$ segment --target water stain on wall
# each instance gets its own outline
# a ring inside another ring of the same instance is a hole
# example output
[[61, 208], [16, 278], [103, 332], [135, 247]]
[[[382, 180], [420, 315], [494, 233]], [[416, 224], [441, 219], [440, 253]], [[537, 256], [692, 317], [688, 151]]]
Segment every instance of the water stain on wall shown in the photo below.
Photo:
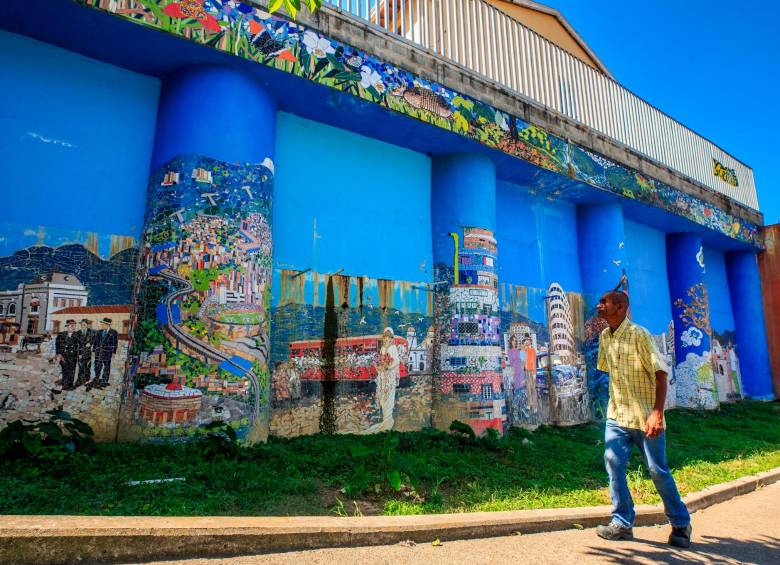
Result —
[[386, 312], [388, 307], [391, 307], [393, 303], [394, 285], [394, 281], [385, 279], [378, 279], [377, 281], [379, 292], [379, 308]]
[[334, 277], [329, 277], [327, 283], [326, 300], [323, 333], [322, 358], [321, 362], [322, 372], [322, 411], [320, 419], [320, 432], [327, 434], [334, 434], [336, 430], [335, 398], [336, 394], [336, 366], [335, 355], [338, 336], [338, 321], [336, 310], [334, 291]]

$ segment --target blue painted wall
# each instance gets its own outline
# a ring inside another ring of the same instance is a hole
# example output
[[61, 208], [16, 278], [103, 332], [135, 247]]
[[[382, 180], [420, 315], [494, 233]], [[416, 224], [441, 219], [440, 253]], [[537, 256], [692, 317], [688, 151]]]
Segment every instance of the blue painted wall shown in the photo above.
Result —
[[733, 310], [742, 377], [743, 391], [747, 397], [769, 400], [775, 398], [773, 387], [762, 299], [762, 288], [756, 256], [751, 252], [740, 251], [727, 254], [726, 261], [729, 289], [732, 300]]
[[560, 282], [565, 289], [577, 292], [582, 290], [578, 261], [576, 213], [576, 206], [562, 201], [552, 201], [540, 195], [531, 194], [526, 187], [499, 180], [497, 184], [497, 232], [500, 247], [499, 252], [505, 257], [500, 272], [501, 280], [533, 287], [544, 287], [555, 281]]
[[525, 187], [502, 181], [497, 181], [497, 232], [501, 261], [499, 265], [499, 282], [541, 288], [544, 284], [542, 273], [542, 243], [537, 234], [537, 217], [539, 204]]
[[666, 263], [666, 234], [639, 223], [624, 219], [626, 257], [632, 317], [633, 321], [645, 327], [653, 334], [661, 334], [667, 332], [669, 323], [672, 319]]
[[711, 327], [715, 332], [734, 331], [735, 327], [726, 268], [725, 255], [719, 251], [704, 246], [705, 274], [705, 279], [708, 289]]
[[322, 273], [333, 273], [343, 268], [343, 274], [407, 281], [432, 281], [432, 262], [430, 204], [431, 164], [428, 156], [281, 112], [277, 114], [276, 171], [274, 194], [274, 232], [285, 236], [274, 238], [274, 268], [307, 269]]
[[[536, 288], [545, 289], [553, 282], [559, 282], [566, 292], [582, 292], [582, 281], [580, 277], [577, 238], [577, 213], [575, 205], [559, 201], [552, 201], [540, 195], [531, 194], [527, 188], [500, 180], [497, 184], [497, 233], [499, 256], [499, 282]], [[529, 302], [529, 316], [536, 320], [545, 320], [544, 305], [542, 301]]]
[[139, 235], [142, 225], [159, 90], [159, 80], [87, 58], [22, 36], [0, 31], [0, 52], [14, 54], [0, 58], [0, 71], [4, 84], [0, 92], [0, 153], [4, 162], [3, 179], [4, 221], [14, 224], [89, 231], [105, 234]]

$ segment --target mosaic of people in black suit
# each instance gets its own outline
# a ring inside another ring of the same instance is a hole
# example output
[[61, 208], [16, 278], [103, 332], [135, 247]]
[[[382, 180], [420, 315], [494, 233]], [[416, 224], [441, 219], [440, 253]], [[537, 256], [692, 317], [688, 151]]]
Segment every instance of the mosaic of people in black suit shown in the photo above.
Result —
[[94, 355], [94, 365], [95, 379], [87, 385], [87, 389], [107, 387], [109, 383], [110, 369], [112, 356], [116, 353], [118, 344], [118, 334], [115, 329], [111, 329], [112, 319], [108, 318], [103, 318], [100, 322], [100, 329], [95, 333], [92, 344]]
[[56, 360], [60, 365], [62, 373], [62, 379], [57, 383], [62, 385], [62, 390], [72, 390], [75, 386], [75, 380], [77, 367], [79, 359], [80, 339], [76, 327], [76, 322], [72, 319], [66, 320], [65, 330], [57, 335], [55, 342], [55, 348]]
[[75, 386], [77, 387], [89, 382], [91, 378], [93, 347], [95, 332], [92, 328], [92, 321], [87, 319], [82, 319], [79, 328], [77, 332], [79, 339], [78, 372]]

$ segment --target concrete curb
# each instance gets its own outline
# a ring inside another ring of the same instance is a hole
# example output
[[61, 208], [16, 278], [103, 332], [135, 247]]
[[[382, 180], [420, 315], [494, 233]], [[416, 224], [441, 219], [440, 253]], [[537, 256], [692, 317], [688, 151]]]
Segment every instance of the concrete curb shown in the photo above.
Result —
[[[0, 563], [52, 563], [139, 561], [230, 556], [321, 548], [391, 544], [406, 540], [422, 543], [437, 539], [448, 540], [509, 535], [519, 531], [525, 534], [561, 530], [580, 526], [588, 528], [605, 522], [610, 514], [610, 506], [596, 507], [413, 516], [345, 518], [326, 516], [303, 517], [110, 517], [52, 516], [0, 516]], [[707, 488], [684, 498], [691, 512], [700, 510], [780, 480], [780, 468]], [[637, 507], [637, 525], [650, 525], [666, 523], [661, 506], [642, 505]]]

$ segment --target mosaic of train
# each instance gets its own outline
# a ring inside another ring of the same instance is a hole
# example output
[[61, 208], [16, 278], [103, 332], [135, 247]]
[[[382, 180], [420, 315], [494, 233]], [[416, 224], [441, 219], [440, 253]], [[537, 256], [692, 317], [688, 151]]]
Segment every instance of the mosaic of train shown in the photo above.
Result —
[[268, 359], [267, 315], [270, 297], [271, 250], [271, 216], [273, 165], [267, 158], [261, 165], [230, 164], [201, 156], [187, 156], [170, 160], [150, 176], [137, 294], [138, 311], [134, 329], [129, 377], [132, 397], [120, 427], [120, 437], [189, 437], [202, 433], [207, 425], [217, 420], [231, 424], [241, 438], [252, 441], [267, 435]]
[[63, 409], [93, 425], [97, 439], [112, 441], [115, 437], [128, 344], [133, 276], [138, 255], [137, 242], [133, 237], [92, 233], [36, 226], [30, 227], [2, 223], [0, 227], [0, 373], [0, 424], [22, 418], [39, 420], [48, 410]]
[[428, 284], [307, 271], [275, 270], [274, 283], [279, 290], [279, 302], [273, 309], [271, 330], [272, 402], [271, 433], [288, 436], [315, 433], [368, 433], [387, 430], [415, 430], [431, 425], [433, 313], [433, 295]]
[[760, 247], [761, 241], [758, 226], [748, 223], [705, 202], [570, 143], [516, 117], [387, 63], [338, 41], [332, 40], [302, 26], [271, 15], [254, 6], [233, 0], [73, 0], [79, 4], [103, 10], [136, 23], [172, 34], [333, 88], [449, 131], [454, 132], [554, 172], [566, 175], [620, 195], [662, 208], [729, 236]]

